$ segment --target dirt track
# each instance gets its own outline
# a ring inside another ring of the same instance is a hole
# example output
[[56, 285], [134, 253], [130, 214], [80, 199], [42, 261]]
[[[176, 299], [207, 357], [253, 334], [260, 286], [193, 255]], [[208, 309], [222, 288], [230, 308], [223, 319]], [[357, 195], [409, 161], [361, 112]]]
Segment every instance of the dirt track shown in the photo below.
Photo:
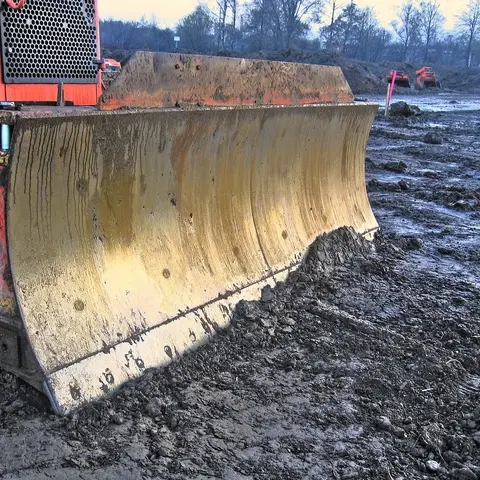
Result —
[[[216, 479], [420, 479], [427, 478], [480, 479], [480, 246], [477, 238], [480, 227], [480, 121], [477, 112], [428, 113], [413, 119], [389, 120], [378, 116], [368, 145], [367, 164], [369, 197], [383, 231], [372, 246], [346, 230], [317, 240], [304, 267], [276, 291], [265, 291], [261, 302], [240, 304], [233, 327], [217, 337], [215, 341], [160, 372], [152, 372], [139, 381], [126, 386], [115, 397], [62, 420], [52, 416], [44, 398], [8, 374], [0, 373], [0, 477], [6, 479]], [[424, 143], [428, 132], [440, 136], [441, 144]]]

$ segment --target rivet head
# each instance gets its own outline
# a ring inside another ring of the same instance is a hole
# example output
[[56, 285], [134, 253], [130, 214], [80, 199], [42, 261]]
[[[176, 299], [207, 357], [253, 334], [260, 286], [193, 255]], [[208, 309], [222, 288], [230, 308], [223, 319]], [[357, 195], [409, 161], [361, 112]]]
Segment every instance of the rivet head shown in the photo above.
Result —
[[83, 311], [85, 309], [85, 305], [83, 301], [79, 299], [74, 302], [74, 307], [76, 311]]

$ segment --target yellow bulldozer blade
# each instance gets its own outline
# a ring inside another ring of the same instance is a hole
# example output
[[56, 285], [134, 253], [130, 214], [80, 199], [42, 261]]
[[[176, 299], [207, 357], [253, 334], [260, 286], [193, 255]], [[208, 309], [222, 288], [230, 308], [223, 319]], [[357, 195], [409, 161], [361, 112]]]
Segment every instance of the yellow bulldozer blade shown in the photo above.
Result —
[[[25, 335], [21, 338], [36, 361], [22, 377], [45, 390], [56, 412], [62, 415], [88, 401], [99, 398], [151, 367], [163, 366], [203, 342], [228, 323], [239, 299], [257, 299], [264, 285], [273, 285], [298, 266], [309, 245], [320, 234], [346, 225], [369, 237], [378, 227], [370, 207], [365, 186], [364, 160], [366, 144], [377, 105], [356, 103], [352, 102], [221, 107], [159, 108], [146, 110], [78, 111], [45, 115], [23, 112], [14, 119], [7, 194], [8, 255], [15, 296]], [[323, 76], [339, 77], [337, 68], [308, 66]], [[9, 360], [9, 369], [19, 373], [23, 363]]]

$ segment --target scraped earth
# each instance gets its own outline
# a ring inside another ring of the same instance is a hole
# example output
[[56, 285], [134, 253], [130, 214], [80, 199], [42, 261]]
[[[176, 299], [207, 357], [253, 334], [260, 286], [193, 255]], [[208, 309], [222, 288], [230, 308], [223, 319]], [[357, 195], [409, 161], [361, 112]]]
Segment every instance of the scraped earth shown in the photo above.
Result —
[[366, 164], [369, 196], [382, 231], [371, 244], [346, 228], [320, 238], [312, 246], [303, 266], [284, 283], [263, 292], [261, 301], [239, 303], [232, 327], [222, 332], [209, 344], [160, 371], [151, 371], [144, 377], [123, 387], [117, 394], [63, 419], [53, 416], [44, 397], [11, 375], [0, 373], [0, 477], [6, 479], [208, 479], [420, 479], [427, 478], [480, 480], [480, 242], [480, 120], [477, 112], [433, 112], [410, 118], [388, 119], [378, 114], [369, 141]]

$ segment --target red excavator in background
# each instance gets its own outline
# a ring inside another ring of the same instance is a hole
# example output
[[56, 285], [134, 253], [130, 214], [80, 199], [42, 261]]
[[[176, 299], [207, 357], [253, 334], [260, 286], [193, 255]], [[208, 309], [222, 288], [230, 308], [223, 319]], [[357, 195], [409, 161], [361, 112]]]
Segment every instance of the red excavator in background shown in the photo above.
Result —
[[416, 71], [416, 80], [415, 78], [416, 87], [420, 89], [429, 88], [440, 88], [440, 82], [436, 78], [436, 76], [432, 68], [424, 66], [417, 70]]
[[[410, 80], [409, 79], [409, 75], [403, 71], [396, 71], [395, 81], [395, 85], [396, 85], [407, 88], [411, 88]], [[387, 78], [389, 85], [392, 81], [394, 70], [393, 70], [388, 73], [386, 78]]]
[[105, 58], [102, 67], [102, 71], [111, 72], [116, 72], [121, 70], [121, 63], [118, 61], [114, 59], [109, 58]]

